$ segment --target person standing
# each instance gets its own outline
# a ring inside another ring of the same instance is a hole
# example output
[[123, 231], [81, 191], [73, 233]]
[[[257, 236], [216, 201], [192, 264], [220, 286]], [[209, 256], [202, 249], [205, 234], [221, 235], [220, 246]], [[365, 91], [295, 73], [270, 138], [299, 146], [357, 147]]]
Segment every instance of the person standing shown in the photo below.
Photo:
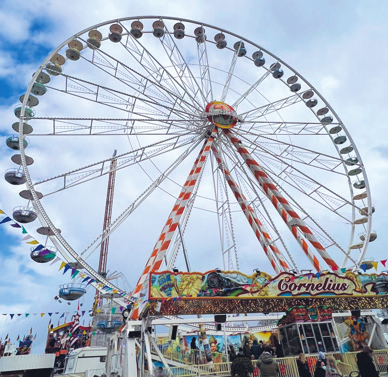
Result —
[[198, 348], [196, 344], [196, 337], [193, 337], [190, 344], [191, 351], [194, 355], [194, 363], [197, 364], [198, 352]]
[[296, 361], [298, 369], [299, 375], [301, 377], [311, 377], [311, 373], [310, 373], [306, 357], [305, 356], [303, 353], [301, 353]]
[[326, 377], [326, 367], [323, 362], [322, 360], [317, 360], [316, 366], [315, 368], [314, 377]]
[[377, 371], [375, 366], [373, 362], [373, 350], [368, 346], [364, 346], [362, 351], [357, 354], [357, 366], [359, 370], [361, 377], [377, 377], [379, 376], [379, 372]]
[[259, 368], [260, 372], [260, 377], [277, 377], [279, 372], [279, 367], [277, 363], [275, 362], [271, 353], [271, 347], [266, 347], [263, 352], [259, 358], [257, 362], [257, 367]]
[[244, 356], [249, 358], [249, 359], [251, 358], [251, 354], [250, 350], [249, 343], [250, 342], [246, 341], [243, 348], [243, 352]]
[[260, 351], [261, 351], [260, 347], [256, 338], [255, 340], [254, 338], [253, 343], [253, 344], [250, 350], [250, 353], [252, 357], [253, 355], [255, 360], [256, 358], [256, 360], [260, 357], [261, 353]]
[[[326, 377], [342, 377], [342, 375], [337, 368], [337, 364], [336, 359], [332, 356], [328, 356], [326, 359], [327, 364], [326, 365]], [[371, 375], [368, 375], [368, 377], [371, 377]]]

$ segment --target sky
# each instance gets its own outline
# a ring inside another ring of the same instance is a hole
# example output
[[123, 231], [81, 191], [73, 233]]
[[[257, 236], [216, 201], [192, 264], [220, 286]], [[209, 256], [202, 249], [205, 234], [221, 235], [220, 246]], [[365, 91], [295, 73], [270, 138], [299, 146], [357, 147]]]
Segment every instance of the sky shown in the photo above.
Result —
[[[368, 248], [368, 255], [378, 261], [388, 258], [384, 245], [388, 241], [385, 233], [387, 204], [385, 197], [387, 181], [384, 173], [388, 164], [388, 143], [385, 137], [385, 118], [384, 114], [386, 91], [384, 69], [388, 56], [386, 45], [388, 30], [386, 19], [388, 4], [383, 1], [314, 1], [277, 2], [241, 0], [221, 2], [197, 1], [189, 3], [180, 1], [95, 1], [32, 0], [27, 3], [22, 0], [3, 0], [0, 6], [0, 98], [1, 135], [0, 166], [3, 171], [14, 166], [10, 159], [13, 153], [5, 144], [6, 137], [12, 133], [11, 124], [17, 121], [12, 111], [27, 87], [32, 75], [51, 51], [72, 35], [95, 24], [124, 17], [151, 15], [169, 16], [198, 21], [228, 30], [258, 44], [280, 58], [306, 78], [333, 107], [346, 126], [362, 158], [369, 182], [376, 211], [373, 218], [373, 227], [379, 237]], [[79, 304], [54, 301], [59, 285], [68, 282], [69, 277], [58, 271], [58, 265], [36, 264], [29, 258], [29, 246], [21, 240], [20, 230], [3, 223], [0, 227], [0, 314], [7, 314], [0, 317], [0, 339], [10, 334], [12, 340], [29, 333], [31, 327], [38, 336], [32, 352], [43, 352], [49, 313], [53, 313], [52, 322], [56, 325], [62, 314], [68, 312], [68, 320]], [[185, 179], [192, 163], [193, 157], [187, 160], [158, 193], [149, 197], [144, 205], [133, 214], [120, 234], [111, 240], [108, 267], [110, 272], [122, 272], [124, 277], [116, 282], [122, 289], [133, 289], [164, 224], [173, 203], [170, 193], [177, 196], [177, 188]], [[106, 177], [44, 199], [42, 203], [65, 238], [78, 251], [84, 250], [102, 228], [107, 181]], [[122, 154], [129, 140], [112, 141], [112, 136], [90, 138], [65, 136], [54, 139], [31, 135], [28, 153], [36, 160], [30, 171], [35, 182], [111, 156], [115, 147]], [[222, 266], [219, 251], [215, 251], [217, 232], [206, 211], [193, 211], [193, 233], [188, 233], [184, 243], [190, 252], [192, 269], [203, 271]], [[151, 164], [144, 164], [133, 168], [129, 182], [122, 174], [117, 176], [113, 217], [118, 216], [128, 204], [143, 191], [160, 172]], [[93, 105], [87, 105], [53, 91], [42, 97], [37, 110], [38, 115], [79, 117], [97, 110]], [[241, 271], [249, 274], [255, 266], [270, 272], [268, 263], [263, 256], [257, 257], [251, 251], [253, 242], [239, 218], [235, 225], [237, 238], [242, 246], [239, 256]], [[0, 209], [11, 216], [13, 208], [24, 203], [18, 194], [21, 188], [0, 180]], [[79, 69], [78, 62], [66, 62], [66, 73], [94, 82], [93, 72]], [[90, 307], [94, 292], [90, 289], [80, 303], [86, 312]], [[45, 238], [36, 233], [36, 222], [25, 226], [29, 233], [44, 244]], [[237, 93], [244, 92], [245, 84], [231, 81]], [[328, 224], [334, 233], [341, 233], [344, 225]], [[325, 177], [329, 187], [336, 189], [334, 177]], [[98, 256], [96, 252], [88, 261], [96, 269]], [[34, 130], [47, 128], [47, 122], [35, 123]], [[204, 179], [204, 196], [212, 183]], [[159, 168], [167, 168], [167, 162], [158, 160]], [[184, 269], [182, 257], [177, 259], [178, 267]], [[205, 209], [208, 203], [204, 199], [198, 206]], [[108, 117], [123, 112], [106, 111]], [[307, 148], [316, 148], [306, 138]], [[297, 258], [301, 268], [309, 267]], [[10, 319], [10, 313], [23, 315]], [[242, 77], [250, 77], [248, 72], [241, 72]], [[295, 118], [299, 117], [299, 107], [295, 112]], [[106, 78], [107, 87], [113, 82]], [[48, 191], [55, 188], [47, 184]], [[85, 324], [90, 318], [84, 315]]]

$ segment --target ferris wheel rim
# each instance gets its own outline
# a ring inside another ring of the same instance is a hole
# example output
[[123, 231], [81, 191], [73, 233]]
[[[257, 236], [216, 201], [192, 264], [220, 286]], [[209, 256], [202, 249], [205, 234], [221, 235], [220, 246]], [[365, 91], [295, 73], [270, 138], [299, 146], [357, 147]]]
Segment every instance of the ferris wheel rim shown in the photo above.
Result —
[[[357, 148], [348, 131], [334, 110], [330, 105], [318, 91], [298, 72], [281, 59], [269, 51], [255, 43], [234, 33], [228, 31], [208, 24], [186, 19], [174, 17], [146, 16], [131, 17], [116, 19], [97, 24], [87, 28], [73, 35], [51, 52], [41, 65], [33, 77], [26, 91], [26, 94], [31, 92], [32, 86], [40, 72], [44, 69], [50, 58], [63, 48], [67, 43], [93, 29], [110, 24], [114, 22], [123, 22], [131, 20], [144, 19], [164, 19], [180, 21], [211, 28], [230, 35], [250, 44], [265, 52], [276, 60], [280, 62], [297, 75], [306, 83], [331, 111], [341, 125], [352, 146], [361, 166], [363, 166], [362, 160]], [[25, 159], [24, 146], [20, 145], [21, 158], [24, 172], [27, 178], [27, 184], [34, 198], [33, 205], [37, 207], [39, 213], [44, 221], [45, 225], [52, 227], [54, 234], [56, 229], [42, 206], [34, 188], [27, 166]], [[22, 125], [24, 120], [25, 110], [26, 109], [29, 95], [25, 95], [22, 105], [21, 116], [19, 123], [19, 142], [22, 144], [24, 134]], [[370, 189], [365, 168], [363, 171], [363, 177], [365, 181], [368, 201], [368, 207], [370, 212], [371, 206], [371, 198]], [[108, 286], [112, 286], [110, 282], [102, 280], [98, 273], [92, 276], [98, 276], [99, 280]], [[64, 241], [72, 251], [71, 246], [67, 243], [59, 233], [54, 236]], [[369, 241], [367, 240], [365, 244], [362, 256], [360, 258], [360, 262], [364, 255]], [[349, 187], [352, 194], [353, 192], [349, 176], [348, 176]], [[371, 220], [367, 225], [369, 234], [371, 230]], [[74, 252], [74, 256], [70, 251], [70, 254], [76, 259], [80, 255]], [[85, 264], [90, 267], [86, 262], [80, 262]], [[338, 147], [336, 152], [339, 152]], [[352, 203], [354, 204], [353, 196]], [[341, 163], [345, 166], [344, 162]]]

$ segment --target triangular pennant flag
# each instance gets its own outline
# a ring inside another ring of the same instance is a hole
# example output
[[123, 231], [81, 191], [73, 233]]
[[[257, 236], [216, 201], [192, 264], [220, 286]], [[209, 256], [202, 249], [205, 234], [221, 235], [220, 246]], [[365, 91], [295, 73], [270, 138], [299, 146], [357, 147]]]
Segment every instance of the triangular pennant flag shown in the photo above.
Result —
[[27, 234], [27, 232], [25, 228], [24, 227], [23, 225], [22, 228], [22, 234]]
[[90, 279], [87, 285], [91, 284], [97, 280], [94, 279]]
[[1, 222], [0, 220], [0, 224], [2, 224], [8, 222], [12, 220], [11, 218], [7, 216], [8, 217], [5, 217]]
[[47, 249], [44, 249], [40, 251], [39, 254], [40, 256], [44, 256], [52, 253]]
[[64, 268], [64, 270], [63, 274], [64, 274], [72, 267], [68, 264], [66, 264]]
[[367, 265], [365, 264], [361, 264], [360, 267], [365, 273], [367, 269]]
[[42, 318], [45, 314], [46, 313], [40, 313], [40, 315]]
[[28, 317], [29, 315], [29, 313], [25, 313], [25, 317]]
[[80, 312], [82, 313], [82, 317], [83, 315], [84, 317], [85, 311]]
[[14, 315], [15, 314], [10, 314], [11, 321], [13, 319]]
[[19, 341], [20, 337], [19, 334], [16, 340], [17, 341]]
[[342, 268], [340, 269], [341, 273], [345, 273], [346, 272], [346, 268]]
[[0, 214], [5, 214], [1, 209], [0, 210]]
[[40, 243], [36, 240], [32, 240], [34, 241], [27, 242], [27, 244], [36, 245]]
[[59, 268], [59, 271], [66, 266], [66, 262], [62, 262]]
[[16, 228], [21, 228], [21, 227], [18, 223], [14, 223], [10, 225], [13, 227]]
[[29, 235], [27, 235], [20, 240], [21, 241], [25, 241], [29, 239], [32, 239], [33, 237]]
[[65, 314], [64, 312], [60, 317], [61, 318], [63, 318]]
[[116, 310], [116, 307], [112, 307], [111, 310], [112, 314], [115, 314]]
[[123, 307], [121, 305], [119, 308], [120, 312], [124, 311], [123, 310]]
[[379, 262], [371, 262], [371, 263], [376, 271], [377, 271], [378, 263]]
[[89, 277], [85, 277], [82, 282], [83, 283], [89, 280], [91, 278]]
[[317, 279], [318, 277], [318, 280], [321, 274], [320, 272], [317, 272], [316, 275]]
[[387, 260], [381, 260], [381, 262], [385, 268]]
[[75, 270], [73, 274], [72, 275], [72, 279], [73, 279], [79, 274], [79, 270]]
[[39, 245], [35, 247], [32, 251], [35, 252], [33, 251], [38, 251], [44, 249], [44, 246], [43, 245]]
[[[51, 317], [53, 313], [49, 313], [47, 314]], [[51, 322], [51, 319], [50, 320]]]

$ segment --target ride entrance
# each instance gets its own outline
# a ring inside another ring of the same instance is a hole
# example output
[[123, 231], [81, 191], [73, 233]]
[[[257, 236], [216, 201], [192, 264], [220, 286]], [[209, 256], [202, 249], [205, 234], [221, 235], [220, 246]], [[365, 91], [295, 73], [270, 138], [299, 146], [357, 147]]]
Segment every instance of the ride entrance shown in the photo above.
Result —
[[[14, 209], [14, 219], [27, 225], [39, 219], [38, 232], [47, 236], [47, 247], [92, 278], [91, 286], [101, 291], [123, 292], [94, 267], [94, 253], [108, 239], [116, 245], [116, 262], [129, 265], [130, 273], [140, 275], [132, 292], [113, 295], [115, 303], [124, 309], [125, 325], [110, 343], [112, 361], [110, 368], [125, 376], [144, 375], [145, 360], [153, 374], [152, 351], [163, 357], [149, 329], [154, 324], [188, 323], [181, 315], [276, 313], [302, 306], [315, 318], [319, 318], [319, 307], [329, 307], [335, 311], [386, 308], [386, 274], [363, 274], [376, 263], [365, 257], [369, 243], [376, 240], [377, 234], [372, 228], [373, 205], [365, 168], [351, 135], [337, 114], [316, 88], [287, 63], [263, 47], [225, 29], [198, 22], [170, 17], [145, 16], [124, 18], [95, 25], [74, 35], [57, 47], [39, 67], [14, 113], [20, 119], [12, 127], [18, 134], [7, 139], [8, 146], [17, 152], [11, 159], [19, 167], [6, 172], [5, 178], [10, 184], [28, 186], [19, 194], [28, 204]], [[101, 224], [94, 226], [95, 208], [105, 200], [104, 180], [113, 170], [116, 174], [116, 191], [112, 219], [100, 232]], [[62, 287], [62, 295], [84, 294], [85, 287]], [[205, 321], [194, 318], [207, 351]], [[67, 217], [72, 220], [61, 231], [59, 218]], [[251, 276], [241, 273], [242, 269], [255, 270]], [[209, 264], [217, 262], [222, 268], [213, 269]]]

